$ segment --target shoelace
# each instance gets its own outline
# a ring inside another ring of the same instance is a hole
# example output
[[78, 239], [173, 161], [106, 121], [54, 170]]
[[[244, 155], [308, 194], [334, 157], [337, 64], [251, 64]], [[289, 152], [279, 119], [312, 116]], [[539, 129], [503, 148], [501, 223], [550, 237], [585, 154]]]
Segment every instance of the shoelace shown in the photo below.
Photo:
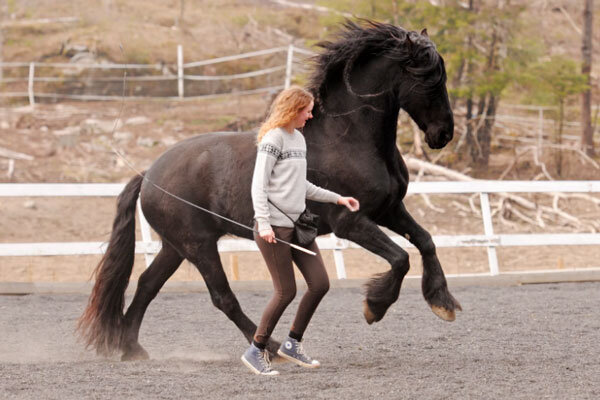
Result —
[[264, 370], [269, 371], [271, 370], [271, 366], [268, 352], [265, 350], [266, 351], [261, 351], [261, 355], [260, 359], [262, 366], [266, 369]]
[[296, 347], [296, 352], [297, 354], [302, 356], [306, 358], [310, 358], [304, 353], [303, 345], [302, 347], [302, 342], [297, 342]]

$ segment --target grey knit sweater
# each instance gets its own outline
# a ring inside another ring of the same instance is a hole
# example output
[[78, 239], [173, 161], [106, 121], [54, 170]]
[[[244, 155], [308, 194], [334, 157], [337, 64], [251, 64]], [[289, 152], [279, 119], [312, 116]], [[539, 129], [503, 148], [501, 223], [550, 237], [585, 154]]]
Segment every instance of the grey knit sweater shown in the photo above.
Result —
[[307, 169], [306, 154], [306, 144], [303, 136], [297, 129], [291, 134], [282, 128], [275, 128], [265, 134], [258, 146], [258, 152], [252, 182], [251, 191], [254, 210], [259, 232], [272, 226], [293, 227], [292, 221], [284, 215], [271, 204], [267, 200], [275, 204], [295, 221], [304, 210], [306, 199], [323, 202], [337, 203], [340, 195], [317, 186], [307, 181], [306, 176]]

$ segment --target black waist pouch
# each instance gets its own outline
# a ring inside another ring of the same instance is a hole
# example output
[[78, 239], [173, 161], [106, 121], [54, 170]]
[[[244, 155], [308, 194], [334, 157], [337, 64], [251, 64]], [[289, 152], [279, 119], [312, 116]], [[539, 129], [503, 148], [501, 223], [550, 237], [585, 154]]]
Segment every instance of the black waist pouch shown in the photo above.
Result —
[[311, 212], [306, 208], [300, 215], [298, 219], [294, 223], [294, 241], [298, 244], [303, 246], [307, 246], [313, 243], [317, 236], [319, 220], [319, 216]]
[[272, 202], [268, 200], [269, 202], [289, 219], [294, 223], [294, 235], [293, 240], [297, 245], [306, 246], [312, 244], [317, 236], [319, 220], [319, 216], [311, 212], [307, 208], [300, 214], [299, 218], [295, 221]]

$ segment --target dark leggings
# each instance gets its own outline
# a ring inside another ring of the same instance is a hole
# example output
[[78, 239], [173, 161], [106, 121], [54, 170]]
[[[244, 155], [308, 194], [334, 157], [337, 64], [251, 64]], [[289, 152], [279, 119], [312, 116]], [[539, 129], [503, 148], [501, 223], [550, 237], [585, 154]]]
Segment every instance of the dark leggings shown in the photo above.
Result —
[[[292, 261], [296, 264], [307, 283], [308, 289], [302, 298], [291, 329], [294, 333], [302, 335], [306, 328], [319, 303], [329, 288], [329, 279], [320, 253], [315, 241], [306, 248], [318, 254], [313, 256], [291, 248], [288, 244], [277, 242], [273, 244], [266, 242], [255, 232], [254, 238], [266, 263], [272, 278], [274, 289], [274, 293], [264, 312], [254, 337], [255, 341], [266, 344], [281, 315], [294, 298], [296, 294], [296, 286]], [[288, 241], [292, 241], [293, 233], [293, 228], [279, 227], [273, 227], [276, 237]]]

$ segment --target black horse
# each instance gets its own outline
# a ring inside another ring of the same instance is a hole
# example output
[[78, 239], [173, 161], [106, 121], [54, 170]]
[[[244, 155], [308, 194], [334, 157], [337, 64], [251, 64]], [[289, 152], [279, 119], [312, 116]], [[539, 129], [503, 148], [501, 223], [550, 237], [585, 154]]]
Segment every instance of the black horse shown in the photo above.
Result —
[[[303, 132], [307, 141], [308, 180], [320, 186], [359, 199], [362, 208], [356, 214], [336, 205], [310, 202], [308, 207], [321, 215], [319, 234], [334, 232], [338, 237], [348, 239], [384, 258], [391, 264], [391, 270], [374, 277], [367, 286], [364, 315], [369, 324], [382, 318], [390, 305], [397, 300], [403, 279], [409, 269], [409, 255], [391, 240], [377, 225], [384, 226], [405, 237], [419, 249], [423, 260], [422, 292], [436, 316], [452, 321], [459, 304], [449, 292], [430, 234], [414, 221], [402, 202], [407, 190], [408, 172], [396, 145], [396, 132], [399, 109], [404, 109], [424, 132], [428, 146], [441, 149], [453, 138], [454, 123], [445, 85], [446, 74], [443, 60], [424, 29], [420, 34], [391, 25], [371, 22], [361, 26], [348, 21], [336, 42], [323, 42], [310, 87], [315, 97], [314, 118], [308, 122]], [[146, 180], [139, 176], [132, 178], [118, 198], [116, 215], [107, 251], [95, 271], [96, 281], [86, 309], [80, 320], [78, 327], [87, 344], [103, 354], [122, 350], [122, 360], [147, 358], [148, 354], [138, 343], [139, 328], [148, 305], [185, 258], [191, 261], [203, 276], [213, 303], [233, 321], [249, 342], [257, 327], [244, 313], [229, 285], [217, 252], [217, 240], [227, 233], [251, 239], [252, 232], [196, 209], [158, 190], [149, 181], [186, 200], [250, 226], [253, 219], [250, 185], [256, 154], [256, 133], [205, 133], [178, 143], [163, 154], [145, 174]], [[139, 194], [146, 219], [162, 239], [162, 248], [152, 263], [140, 277], [132, 303], [124, 315], [124, 294], [133, 268], [135, 240], [135, 206]], [[273, 353], [280, 345], [271, 340], [267, 348]]]

